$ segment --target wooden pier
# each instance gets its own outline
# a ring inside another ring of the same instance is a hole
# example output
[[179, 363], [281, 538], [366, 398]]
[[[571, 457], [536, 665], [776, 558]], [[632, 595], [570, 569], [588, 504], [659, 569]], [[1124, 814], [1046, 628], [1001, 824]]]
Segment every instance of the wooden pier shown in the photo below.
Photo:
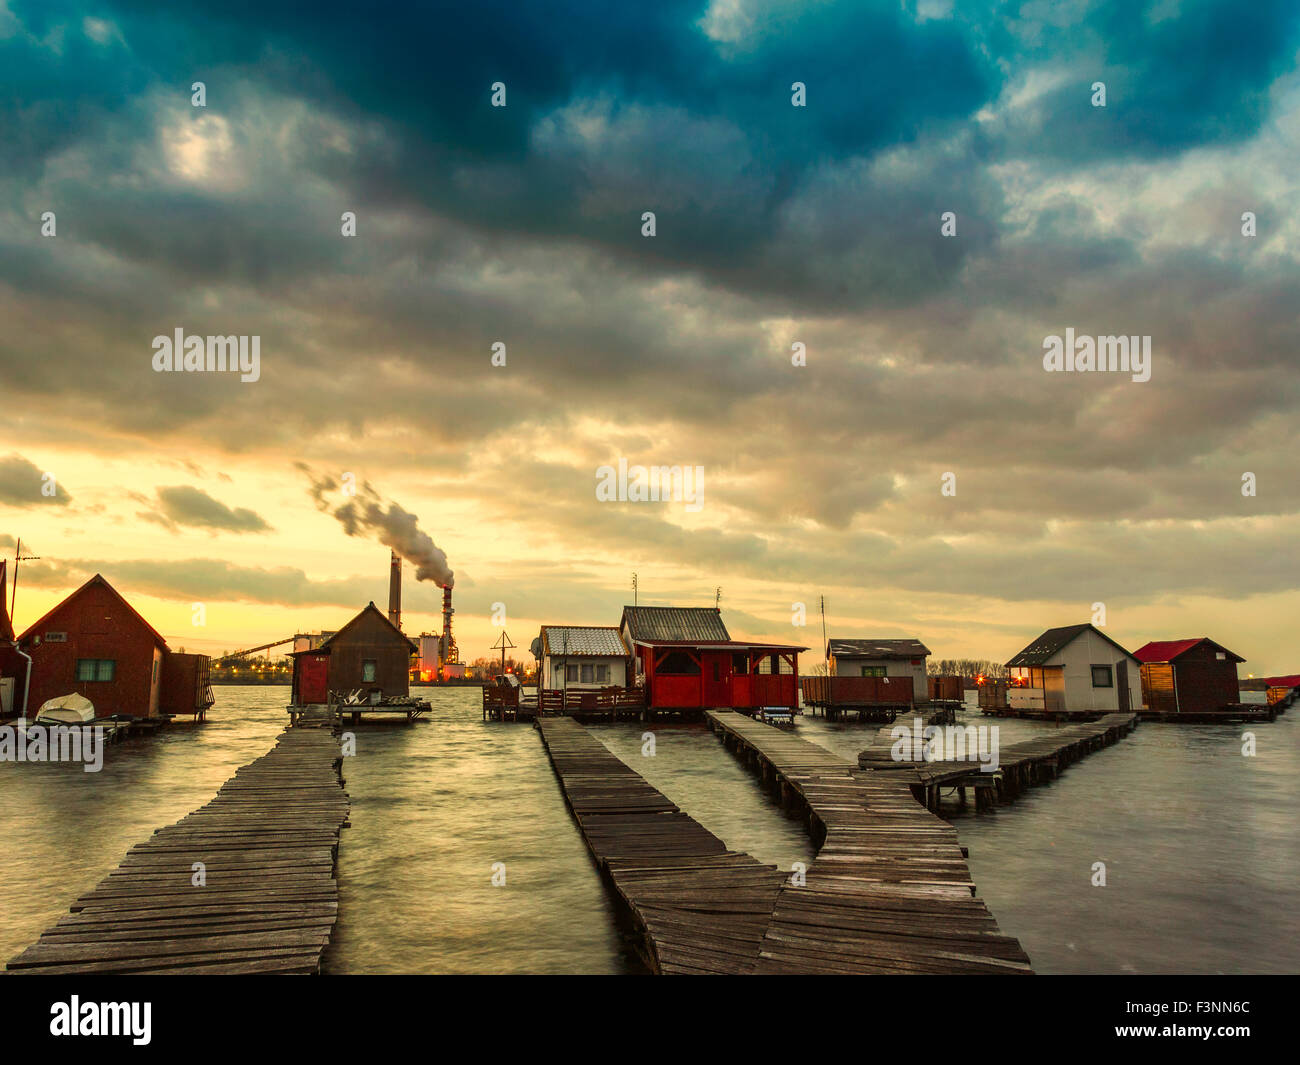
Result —
[[687, 815], [599, 742], [584, 726], [568, 717], [543, 717], [536, 722], [569, 806], [597, 863], [628, 910], [638, 931], [640, 952], [652, 972], [664, 974], [740, 974], [752, 971], [781, 884], [788, 876], [744, 853], [735, 851]]
[[6, 966], [12, 972], [47, 974], [165, 973], [170, 974], [316, 973], [332, 932], [338, 909], [336, 866], [340, 830], [347, 823], [349, 801], [341, 781], [339, 745], [327, 729], [291, 728], [282, 733], [270, 752], [238, 770], [209, 803], [130, 850], [119, 868], [73, 904], [71, 911]]
[[1133, 713], [1116, 713], [1103, 716], [1096, 721], [1072, 725], [1044, 732], [1040, 736], [999, 747], [998, 768], [992, 772], [983, 772], [978, 763], [940, 760], [931, 761], [894, 758], [892, 729], [878, 729], [874, 744], [859, 754], [860, 768], [907, 775], [899, 777], [923, 793], [926, 807], [938, 810], [940, 791], [944, 787], [957, 789], [965, 802], [965, 788], [974, 789], [977, 808], [1012, 799], [1028, 788], [1055, 779], [1066, 766], [1125, 737], [1137, 726], [1138, 716]]
[[916, 801], [908, 784], [896, 775], [863, 770], [815, 744], [728, 710], [707, 713], [708, 725], [755, 768], [787, 806], [801, 812], [819, 849], [801, 884], [786, 882], [781, 885], [753, 973], [899, 973], [1028, 974], [1033, 970], [1017, 939], [1002, 934], [976, 891], [954, 828]]

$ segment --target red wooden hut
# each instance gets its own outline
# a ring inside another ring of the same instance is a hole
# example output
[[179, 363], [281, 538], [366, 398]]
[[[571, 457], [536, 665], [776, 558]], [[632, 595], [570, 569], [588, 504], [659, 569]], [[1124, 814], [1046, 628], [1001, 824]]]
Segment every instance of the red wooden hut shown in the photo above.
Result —
[[647, 709], [680, 711], [722, 708], [738, 709], [783, 708], [793, 711], [798, 708], [798, 654], [807, 647], [756, 641], [732, 641], [717, 608], [625, 607], [619, 627], [636, 660], [638, 676], [646, 692]]
[[76, 692], [92, 702], [97, 717], [116, 715], [155, 717], [160, 714], [163, 662], [169, 652], [164, 638], [98, 573], [31, 626], [19, 637], [19, 647], [33, 659], [31, 682], [26, 704], [29, 717], [47, 700]]
[[1139, 661], [1144, 701], [1148, 710], [1165, 713], [1207, 713], [1219, 711], [1240, 701], [1237, 666], [1244, 659], [1206, 637], [1150, 642], [1133, 653]]
[[325, 704], [331, 691], [341, 697], [359, 690], [367, 700], [372, 692], [378, 692], [381, 699], [403, 698], [409, 695], [410, 670], [413, 656], [419, 652], [418, 644], [406, 636], [372, 601], [360, 613], [316, 648], [294, 652], [292, 704], [298, 706]]

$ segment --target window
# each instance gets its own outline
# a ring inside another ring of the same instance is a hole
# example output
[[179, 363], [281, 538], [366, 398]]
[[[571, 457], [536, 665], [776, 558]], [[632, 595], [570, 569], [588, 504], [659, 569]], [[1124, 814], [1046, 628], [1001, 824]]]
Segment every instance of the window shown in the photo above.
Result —
[[662, 675], [700, 676], [701, 671], [699, 663], [686, 652], [682, 651], [672, 651], [667, 654], [662, 661], [655, 668], [655, 674]]
[[575, 664], [569, 664], [564, 667], [565, 671], [565, 682], [578, 682], [579, 678], [579, 667]]
[[363, 660], [362, 681], [368, 683], [372, 683], [376, 681], [377, 671], [377, 660]]
[[596, 682], [604, 684], [610, 682], [610, 666], [606, 664], [595, 665], [595, 678]]
[[733, 661], [732, 670], [734, 675], [748, 675], [750, 671], [748, 654], [744, 653], [733, 653]]
[[712, 680], [716, 683], [721, 681], [721, 664], [716, 659], [712, 661]]
[[581, 679], [580, 683], [589, 684], [594, 682], [594, 670], [592, 664], [583, 664], [581, 667]]
[[76, 669], [76, 680], [80, 682], [109, 682], [115, 679], [115, 660], [78, 659]]
[[1108, 688], [1113, 687], [1113, 683], [1112, 666], [1104, 666], [1091, 665], [1092, 681], [1092, 686], [1098, 688]]
[[882, 678], [886, 676], [886, 667], [882, 666], [863, 666], [861, 669], [861, 675], [865, 677]]

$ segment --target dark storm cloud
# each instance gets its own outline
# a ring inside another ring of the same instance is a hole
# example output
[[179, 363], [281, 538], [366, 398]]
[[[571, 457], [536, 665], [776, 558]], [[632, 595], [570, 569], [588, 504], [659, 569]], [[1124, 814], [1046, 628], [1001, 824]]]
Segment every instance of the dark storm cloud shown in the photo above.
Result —
[[[1292, 0], [1264, 0], [1244, 6], [1235, 0], [1191, 0], [1175, 4], [1165, 0], [1109, 0], [1060, 8], [1081, 13], [1076, 21], [1049, 5], [1003, 4], [1007, 18], [995, 39], [1001, 48], [1016, 50], [1022, 66], [1045, 64], [1066, 75], [1059, 85], [1037, 97], [1008, 122], [1008, 148], [1017, 155], [1052, 156], [1073, 164], [1138, 154], [1170, 154], [1198, 145], [1242, 140], [1256, 133], [1270, 112], [1269, 86], [1293, 64], [1300, 23]], [[1106, 108], [1092, 107], [1092, 84], [1104, 81], [1108, 92]]]
[[7, 456], [0, 456], [0, 505], [15, 507], [29, 507], [49, 504], [61, 506], [66, 505], [71, 501], [70, 494], [55, 480], [49, 480], [50, 475], [21, 455], [15, 453]]
[[[519, 491], [519, 472], [484, 470], [485, 455], [559, 445], [585, 456], [546, 481], [553, 506], [518, 508], [517, 520], [582, 540], [602, 530], [615, 546], [752, 576], [966, 587], [992, 595], [1075, 594], [1120, 550], [1134, 590], [1178, 584], [1177, 558], [1199, 588], [1233, 583], [1216, 549], [1243, 567], [1275, 545], [1264, 532], [1137, 525], [1292, 515], [1299, 506], [1291, 464], [1276, 448], [1300, 406], [1294, 363], [1300, 271], [1285, 238], [1289, 214], [1275, 181], [1246, 162], [1197, 170], [1190, 149], [1249, 151], [1295, 53], [1295, 9], [1269, 0], [1238, 12], [1223, 2], [955, 5], [953, 19], [915, 19], [906, 3], [728, 4], [739, 31], [709, 40], [699, 1], [634, 8], [579, 3], [438, 5], [394, 22], [347, 9], [284, 5], [11, 4], [19, 30], [0, 34], [0, 135], [19, 149], [0, 158], [0, 358], [4, 386], [52, 420], [80, 403], [86, 429], [147, 440], [201, 434], [221, 450], [295, 456], [324, 437], [340, 459], [354, 440], [372, 465], [436, 475], [495, 504]], [[643, 461], [704, 462], [729, 529], [691, 532], [637, 511], [584, 513], [594, 464], [637, 453]], [[1151, 333], [1157, 355], [1149, 385], [1042, 374], [1041, 338], [1071, 326], [1083, 333]], [[259, 384], [149, 372], [149, 339], [182, 324], [190, 333], [260, 334], [264, 361]], [[1092, 523], [1078, 548], [1047, 542], [1049, 522]], [[960, 506], [948, 505], [934, 487], [945, 469], [960, 473]], [[1247, 469], [1268, 489], [1246, 511], [1236, 485]], [[1033, 544], [1032, 582], [1010, 584], [1024, 542]], [[1244, 207], [1259, 211], [1260, 240], [1243, 240], [1237, 227]], [[59, 238], [37, 235], [42, 210], [58, 210]], [[338, 236], [343, 209], [359, 211], [357, 239]], [[191, 81], [208, 83], [208, 110], [189, 108]], [[640, 211], [658, 211], [659, 236], [639, 237]], [[808, 343], [809, 366], [790, 367], [790, 339]], [[1108, 108], [1089, 107], [1091, 81], [1108, 82]], [[508, 342], [509, 367], [490, 368], [489, 344]], [[490, 108], [488, 85], [505, 81], [510, 106]], [[1002, 539], [957, 551], [946, 534]], [[958, 238], [940, 237], [939, 213], [957, 213]], [[789, 106], [794, 80], [808, 83], [808, 108]], [[1134, 523], [1122, 543], [1109, 523]]]
[[257, 533], [270, 531], [270, 525], [253, 510], [241, 507], [231, 508], [200, 489], [192, 486], [169, 486], [157, 488], [157, 509], [140, 516], [170, 528], [180, 526], [239, 533]]
[[[170, 560], [146, 559], [105, 560], [73, 559], [57, 563], [29, 563], [23, 566], [23, 582], [56, 589], [76, 587], [98, 572], [128, 594], [142, 594], [170, 600], [187, 601], [248, 602], [290, 607], [331, 605], [356, 609], [369, 601], [387, 602], [387, 566], [375, 567], [381, 576], [315, 580], [296, 567], [264, 567], [221, 559], [195, 558]], [[404, 588], [404, 607], [411, 612], [438, 612], [441, 608], [441, 594], [436, 588], [432, 594], [423, 585]]]

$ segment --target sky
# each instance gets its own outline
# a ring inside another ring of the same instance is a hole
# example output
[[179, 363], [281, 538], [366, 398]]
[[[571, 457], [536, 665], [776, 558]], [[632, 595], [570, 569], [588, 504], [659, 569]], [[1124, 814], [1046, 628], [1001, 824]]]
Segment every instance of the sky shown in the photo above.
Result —
[[[1300, 11], [1291, 0], [978, 3], [755, 0], [431, 4], [380, 20], [331, 4], [0, 2], [0, 555], [25, 545], [15, 614], [20, 631], [95, 572], [103, 573], [177, 647], [214, 653], [340, 625], [371, 600], [386, 604], [389, 554], [376, 528], [336, 517], [356, 497], [417, 520], [452, 568], [461, 657], [485, 656], [504, 628], [523, 650], [543, 623], [616, 624], [636, 573], [641, 604], [720, 605], [733, 635], [821, 647], [821, 598], [831, 636], [919, 636], [937, 656], [1007, 659], [1046, 628], [1098, 619], [1121, 645], [1207, 634], [1247, 659], [1242, 675], [1300, 671], [1297, 319], [1300, 314], [1296, 162], [1300, 155]], [[1150, 336], [1150, 376], [1045, 370], [1045, 338]], [[155, 370], [155, 336], [259, 337], [259, 375]], [[699, 497], [664, 501], [598, 498], [601, 467], [700, 467]], [[438, 630], [440, 589], [405, 569], [407, 633]]]

